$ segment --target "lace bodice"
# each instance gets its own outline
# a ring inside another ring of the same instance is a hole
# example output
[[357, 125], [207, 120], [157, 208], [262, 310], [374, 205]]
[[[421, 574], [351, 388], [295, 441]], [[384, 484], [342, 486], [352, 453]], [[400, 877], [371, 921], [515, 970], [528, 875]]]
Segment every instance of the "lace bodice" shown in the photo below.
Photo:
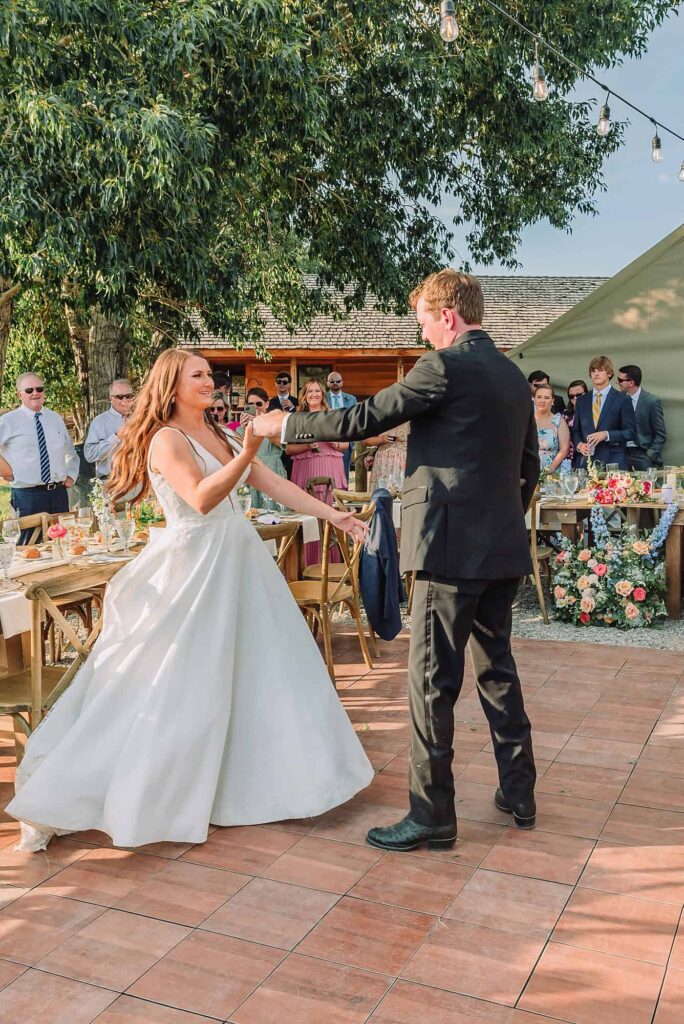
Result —
[[[206, 526], [217, 520], [223, 521], [228, 517], [237, 514], [237, 504], [235, 500], [235, 490], [207, 514], [200, 513], [187, 504], [177, 493], [163, 476], [151, 468], [152, 454], [157, 433], [151, 444], [148, 459], [148, 465], [152, 486], [158, 501], [163, 510], [168, 527], [202, 524]], [[203, 475], [207, 476], [221, 468], [219, 460], [196, 441], [176, 428], [164, 427], [163, 430], [174, 430], [185, 438]], [[241, 449], [240, 443], [231, 432], [226, 431], [228, 440], [235, 453], [239, 453]], [[249, 474], [249, 469], [246, 469], [235, 487], [243, 486]]]

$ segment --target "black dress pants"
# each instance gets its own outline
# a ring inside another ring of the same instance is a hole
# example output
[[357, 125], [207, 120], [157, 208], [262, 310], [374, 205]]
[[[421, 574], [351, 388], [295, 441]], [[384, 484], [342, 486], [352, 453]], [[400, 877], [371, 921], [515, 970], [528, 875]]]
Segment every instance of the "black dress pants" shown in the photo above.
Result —
[[410, 768], [410, 812], [413, 819], [427, 825], [444, 825], [456, 822], [453, 770], [454, 706], [462, 687], [466, 646], [470, 642], [479, 696], [491, 733], [503, 796], [513, 804], [528, 800], [533, 794], [536, 777], [529, 720], [525, 711], [520, 683], [510, 644], [512, 605], [520, 580], [450, 580], [418, 572], [414, 590], [409, 665], [409, 700], [412, 728]]

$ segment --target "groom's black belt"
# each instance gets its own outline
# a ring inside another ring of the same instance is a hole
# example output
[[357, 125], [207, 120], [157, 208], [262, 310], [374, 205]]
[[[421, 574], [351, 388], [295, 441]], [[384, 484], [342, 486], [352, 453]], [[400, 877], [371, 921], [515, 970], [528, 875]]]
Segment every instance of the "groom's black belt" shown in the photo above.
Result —
[[65, 482], [52, 482], [50, 483], [18, 488], [13, 488], [16, 490], [31, 492], [52, 491], [65, 488]]

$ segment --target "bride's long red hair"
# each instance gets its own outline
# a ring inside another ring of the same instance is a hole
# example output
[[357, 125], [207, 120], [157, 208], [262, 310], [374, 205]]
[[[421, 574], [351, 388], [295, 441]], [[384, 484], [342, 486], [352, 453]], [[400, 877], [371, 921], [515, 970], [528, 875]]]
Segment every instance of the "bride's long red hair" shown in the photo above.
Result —
[[[127, 421], [122, 434], [121, 443], [115, 451], [107, 491], [112, 500], [119, 500], [136, 488], [140, 487], [139, 497], [145, 497], [150, 491], [150, 482], [148, 468], [148, 457], [152, 439], [159, 430], [168, 424], [173, 408], [179, 379], [183, 366], [189, 357], [205, 358], [194, 350], [174, 348], [164, 351], [155, 362], [135, 400], [132, 414]], [[232, 452], [225, 433], [207, 412], [204, 417], [228, 451]]]

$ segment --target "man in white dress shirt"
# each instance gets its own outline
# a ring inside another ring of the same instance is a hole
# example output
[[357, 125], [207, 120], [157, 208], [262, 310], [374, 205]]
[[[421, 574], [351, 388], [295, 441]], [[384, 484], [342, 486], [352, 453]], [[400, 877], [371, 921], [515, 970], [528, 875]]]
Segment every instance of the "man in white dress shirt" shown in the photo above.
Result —
[[[328, 374], [327, 381], [328, 391], [326, 395], [326, 399], [331, 410], [351, 407], [357, 403], [356, 397], [343, 391], [343, 379], [341, 374], [336, 371], [332, 371]], [[343, 456], [347, 480], [349, 480], [352, 452], [354, 445], [350, 444]]]
[[[72, 487], [78, 476], [79, 460], [63, 419], [55, 412], [44, 407], [44, 383], [40, 375], [30, 372], [19, 376], [16, 385], [21, 406], [0, 417], [0, 455], [11, 469], [11, 505], [21, 515], [30, 515], [44, 512], [50, 514], [69, 512], [68, 489]], [[25, 543], [30, 531], [24, 531], [19, 543]]]
[[110, 409], [94, 418], [89, 428], [84, 447], [84, 456], [87, 461], [95, 464], [97, 478], [104, 480], [109, 476], [111, 469], [111, 462], [113, 454], [120, 441], [120, 430], [131, 413], [134, 393], [129, 380], [121, 378], [113, 381], [109, 390]]

